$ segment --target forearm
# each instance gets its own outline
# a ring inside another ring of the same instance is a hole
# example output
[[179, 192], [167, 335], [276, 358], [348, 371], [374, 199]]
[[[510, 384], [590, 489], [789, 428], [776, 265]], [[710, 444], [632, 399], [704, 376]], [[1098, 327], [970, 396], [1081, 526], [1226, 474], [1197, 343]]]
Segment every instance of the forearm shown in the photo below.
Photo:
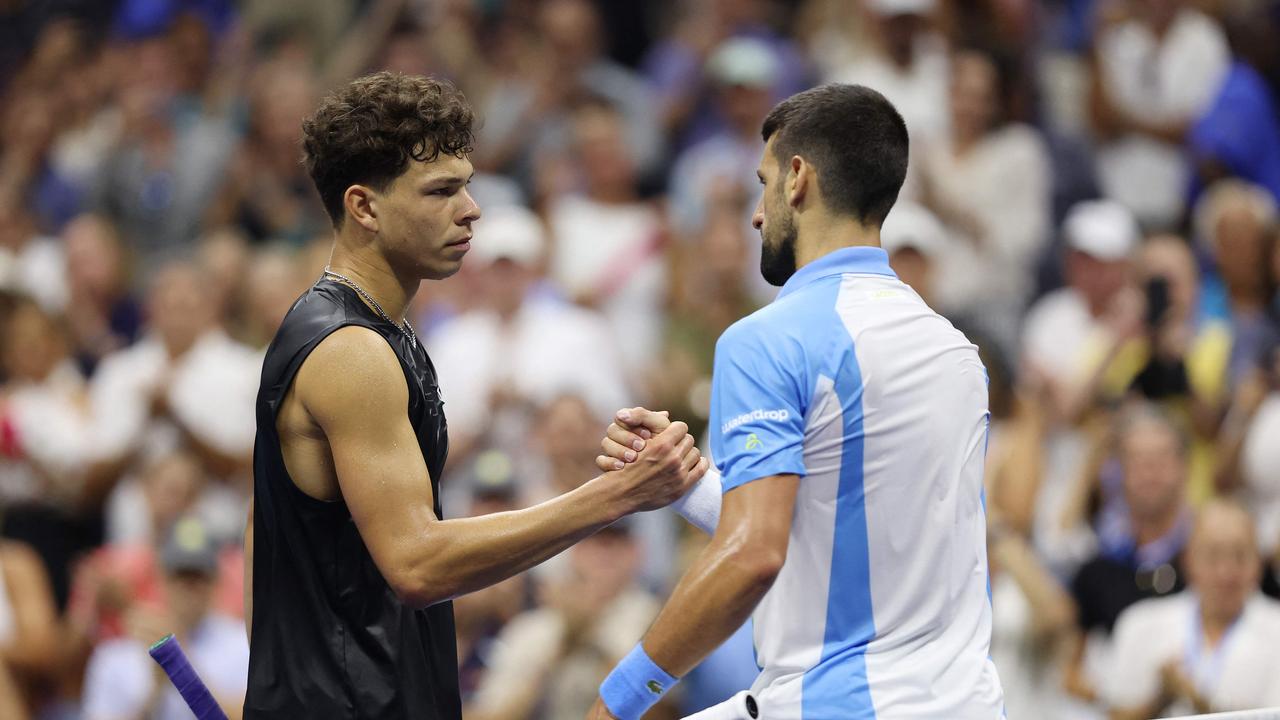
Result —
[[757, 556], [732, 539], [717, 537], [695, 562], [680, 582], [642, 642], [646, 652], [656, 664], [675, 677], [684, 676], [740, 628], [772, 585], [779, 566]]
[[530, 508], [475, 517], [433, 522], [425, 532], [425, 540], [417, 545], [408, 587], [400, 593], [414, 604], [430, 605], [489, 586], [525, 571], [559, 553], [625, 514], [620, 502], [608, 491], [608, 479], [599, 477], [570, 492]]

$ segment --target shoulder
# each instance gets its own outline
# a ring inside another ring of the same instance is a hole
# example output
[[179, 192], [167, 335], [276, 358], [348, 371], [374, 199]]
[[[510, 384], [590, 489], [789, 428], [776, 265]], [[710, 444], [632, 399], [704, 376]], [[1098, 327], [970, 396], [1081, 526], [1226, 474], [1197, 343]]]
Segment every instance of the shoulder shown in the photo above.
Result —
[[307, 409], [348, 408], [355, 412], [380, 405], [384, 401], [407, 401], [408, 387], [399, 360], [386, 339], [372, 329], [358, 325], [347, 325], [333, 331], [314, 348], [303, 363], [295, 382], [295, 390]]
[[995, 132], [992, 138], [1004, 154], [1030, 160], [1048, 159], [1048, 147], [1043, 135], [1033, 126], [1022, 123], [1010, 123]]
[[1187, 592], [1174, 595], [1138, 601], [1121, 612], [1117, 619], [1115, 631], [1117, 637], [1128, 635], [1150, 636], [1154, 633], [1167, 634], [1172, 630], [1176, 630], [1186, 623], [1191, 611], [1192, 598]]

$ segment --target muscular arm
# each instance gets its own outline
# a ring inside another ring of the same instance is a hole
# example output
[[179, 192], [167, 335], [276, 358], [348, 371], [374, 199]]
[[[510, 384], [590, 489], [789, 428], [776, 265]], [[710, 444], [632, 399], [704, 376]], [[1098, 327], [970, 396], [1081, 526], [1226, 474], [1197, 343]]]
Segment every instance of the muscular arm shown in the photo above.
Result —
[[366, 328], [348, 327], [333, 333], [313, 351], [298, 374], [294, 388], [301, 403], [322, 430], [328, 442], [341, 494], [375, 563], [393, 589], [408, 605], [425, 606], [479, 589], [526, 570], [630, 512], [661, 507], [682, 494], [705, 471], [706, 463], [699, 457], [685, 426], [679, 422], [652, 440], [633, 466], [598, 477], [569, 493], [525, 510], [441, 522], [434, 514], [431, 480], [407, 413], [408, 388], [398, 361], [384, 339]]
[[720, 522], [710, 543], [683, 577], [642, 642], [646, 652], [657, 665], [676, 677], [684, 676], [739, 628], [773, 584], [785, 561], [799, 479], [796, 475], [779, 475], [760, 479], [731, 490], [724, 495]]

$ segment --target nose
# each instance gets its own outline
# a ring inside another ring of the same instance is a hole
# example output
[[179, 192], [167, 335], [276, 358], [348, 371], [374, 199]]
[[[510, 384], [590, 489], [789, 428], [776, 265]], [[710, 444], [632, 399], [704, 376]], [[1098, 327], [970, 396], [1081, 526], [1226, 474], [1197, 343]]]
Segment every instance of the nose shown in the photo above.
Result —
[[752, 222], [753, 227], [757, 230], [761, 230], [764, 220], [764, 215], [763, 196], [758, 203], [753, 213]]
[[479, 206], [465, 187], [462, 191], [465, 197], [466, 209], [464, 213], [459, 220], [459, 224], [465, 225], [478, 220], [481, 216], [481, 211]]

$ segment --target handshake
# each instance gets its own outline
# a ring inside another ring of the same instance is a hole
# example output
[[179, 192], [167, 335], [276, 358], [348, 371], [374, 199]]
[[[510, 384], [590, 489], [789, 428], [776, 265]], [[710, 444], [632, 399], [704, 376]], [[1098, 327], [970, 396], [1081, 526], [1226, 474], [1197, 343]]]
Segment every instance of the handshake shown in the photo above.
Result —
[[666, 411], [651, 411], [641, 407], [619, 410], [601, 442], [602, 454], [596, 458], [597, 467], [605, 473], [600, 479], [621, 495], [620, 502], [623, 514], [657, 509], [676, 503], [677, 511], [696, 526], [709, 533], [713, 531], [719, 514], [720, 484], [717, 475], [714, 483], [699, 483], [711, 471], [709, 459], [702, 457], [685, 423], [671, 420]]

